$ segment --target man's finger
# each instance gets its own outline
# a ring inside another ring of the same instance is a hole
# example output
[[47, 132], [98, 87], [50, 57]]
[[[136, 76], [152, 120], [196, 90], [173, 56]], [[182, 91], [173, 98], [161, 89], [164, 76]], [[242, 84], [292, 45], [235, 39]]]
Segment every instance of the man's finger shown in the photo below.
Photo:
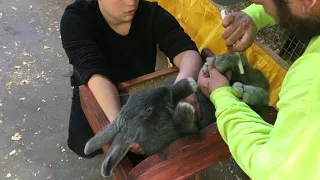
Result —
[[222, 34], [222, 38], [226, 40], [227, 39], [235, 32], [238, 27], [238, 26], [233, 24], [225, 28]]
[[201, 78], [202, 79], [208, 78], [205, 74], [202, 69], [201, 69], [198, 76], [198, 82]]
[[226, 16], [225, 16], [223, 20], [222, 21], [222, 26], [225, 28], [229, 26], [234, 20], [235, 17], [231, 14]]
[[198, 85], [201, 91], [207, 96], [208, 92], [207, 94], [208, 90], [209, 86], [208, 88], [209, 80], [211, 79], [207, 78], [203, 78], [205, 79], [199, 79], [198, 81]]
[[239, 25], [238, 27], [225, 41], [227, 46], [231, 46], [237, 43], [237, 41], [239, 41], [241, 39], [245, 32], [244, 29], [242, 29]]
[[210, 65], [208, 69], [210, 76], [210, 78], [213, 78], [217, 76], [217, 75], [221, 75], [221, 74], [216, 68], [215, 69], [213, 65]]
[[246, 50], [246, 49], [250, 47], [253, 42], [251, 39], [252, 34], [250, 33], [245, 33], [239, 42], [234, 46], [233, 47], [233, 51], [236, 52], [242, 52]]

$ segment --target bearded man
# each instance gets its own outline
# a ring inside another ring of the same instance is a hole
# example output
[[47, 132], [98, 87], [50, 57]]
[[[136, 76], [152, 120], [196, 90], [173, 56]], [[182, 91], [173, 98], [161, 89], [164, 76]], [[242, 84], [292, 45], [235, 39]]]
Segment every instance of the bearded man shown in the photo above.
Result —
[[220, 74], [214, 67], [210, 67], [210, 77], [205, 77], [202, 71], [199, 75], [198, 83], [200, 88], [210, 99], [216, 108], [217, 124], [221, 135], [229, 147], [231, 154], [242, 169], [254, 180], [309, 180], [320, 179], [320, 56], [320, 1], [314, 0], [252, 0], [254, 4], [239, 12], [232, 13], [225, 17], [222, 23], [225, 29], [222, 35], [228, 45], [232, 45], [239, 41], [233, 48], [234, 51], [243, 51], [252, 45], [259, 30], [263, 27], [278, 24], [284, 27], [293, 35], [301, 39], [312, 39], [305, 51], [291, 66], [285, 76], [279, 95], [277, 120], [274, 125], [270, 125], [244, 103], [239, 100], [230, 85], [227, 76]]

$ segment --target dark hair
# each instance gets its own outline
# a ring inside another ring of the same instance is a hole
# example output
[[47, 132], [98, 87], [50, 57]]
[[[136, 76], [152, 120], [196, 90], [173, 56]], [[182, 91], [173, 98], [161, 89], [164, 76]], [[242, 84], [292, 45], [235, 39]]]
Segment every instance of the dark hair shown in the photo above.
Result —
[[290, 0], [274, 0], [275, 3], [280, 4], [286, 4], [291, 3]]

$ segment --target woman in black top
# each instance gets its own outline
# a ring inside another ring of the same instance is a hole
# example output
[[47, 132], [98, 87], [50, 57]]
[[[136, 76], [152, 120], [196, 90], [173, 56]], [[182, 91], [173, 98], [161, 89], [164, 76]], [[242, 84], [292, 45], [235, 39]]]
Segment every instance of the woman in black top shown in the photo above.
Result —
[[[172, 63], [180, 69], [177, 80], [189, 77], [194, 77], [201, 67], [203, 63], [197, 49], [196, 45], [184, 31], [175, 18], [160, 6], [156, 3], [142, 0], [78, 0], [67, 7], [61, 20], [61, 38], [63, 47], [69, 59], [69, 63], [73, 65], [74, 72], [71, 78], [71, 84], [74, 88], [72, 102], [69, 127], [68, 147], [80, 156], [90, 158], [102, 153], [101, 149], [87, 156], [83, 153], [86, 142], [94, 135], [81, 108], [79, 96], [79, 85], [86, 84], [90, 89], [109, 120], [114, 120], [121, 107], [119, 101], [118, 92], [115, 85], [121, 82], [154, 72], [156, 60], [157, 46], [166, 54]], [[198, 102], [194, 94], [185, 100], [198, 108]], [[143, 153], [137, 144], [130, 150], [136, 154]]]

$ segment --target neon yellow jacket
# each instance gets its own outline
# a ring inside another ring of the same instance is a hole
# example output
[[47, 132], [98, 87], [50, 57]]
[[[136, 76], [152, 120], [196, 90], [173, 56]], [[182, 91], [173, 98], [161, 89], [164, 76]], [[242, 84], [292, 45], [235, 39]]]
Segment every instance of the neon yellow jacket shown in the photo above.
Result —
[[[217, 109], [216, 113], [218, 128], [223, 138], [228, 145], [235, 160], [248, 176], [254, 180], [309, 180], [320, 179], [320, 38], [318, 36], [313, 38], [303, 55], [292, 64], [284, 79], [277, 106], [279, 108], [277, 120], [274, 126], [267, 123], [244, 103], [238, 100], [231, 87], [222, 87], [211, 93], [210, 99]], [[276, 23], [272, 18], [265, 13], [262, 6], [258, 5], [253, 5], [244, 10], [253, 20], [259, 29], [267, 25], [271, 25]]]

